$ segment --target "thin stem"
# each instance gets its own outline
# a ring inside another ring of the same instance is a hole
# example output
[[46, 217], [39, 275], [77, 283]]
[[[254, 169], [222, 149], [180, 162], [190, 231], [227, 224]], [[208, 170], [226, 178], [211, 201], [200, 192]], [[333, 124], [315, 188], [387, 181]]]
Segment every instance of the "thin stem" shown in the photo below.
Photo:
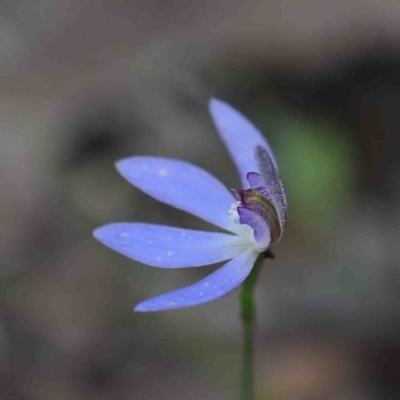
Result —
[[263, 262], [266, 258], [274, 258], [274, 256], [270, 250], [265, 253], [259, 255], [251, 272], [242, 285], [242, 290], [240, 298], [241, 314], [244, 338], [243, 345], [243, 355], [242, 376], [241, 399], [244, 400], [254, 400], [254, 369], [253, 365], [255, 321], [254, 314], [255, 314], [253, 296], [254, 289], [260, 273]]

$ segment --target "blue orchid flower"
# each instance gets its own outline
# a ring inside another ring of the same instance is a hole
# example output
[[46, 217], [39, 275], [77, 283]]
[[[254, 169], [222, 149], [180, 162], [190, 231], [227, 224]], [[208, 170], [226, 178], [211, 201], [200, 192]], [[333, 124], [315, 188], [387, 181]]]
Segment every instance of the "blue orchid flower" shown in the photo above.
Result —
[[237, 167], [243, 188], [230, 191], [217, 179], [199, 167], [183, 161], [165, 158], [145, 156], [135, 156], [120, 160], [116, 165], [121, 175], [133, 185], [155, 199], [192, 214], [228, 232], [224, 233], [209, 232], [143, 223], [115, 223], [103, 226], [94, 231], [95, 238], [110, 248], [132, 259], [151, 266], [165, 268], [179, 268], [203, 266], [229, 260], [226, 264], [207, 277], [190, 286], [146, 300], [136, 306], [135, 311], [146, 312], [193, 306], [220, 298], [241, 284], [250, 273], [258, 256], [280, 240], [286, 223], [287, 205], [285, 193], [279, 174], [276, 160], [265, 138], [249, 120], [226, 103], [213, 98], [210, 102], [210, 112], [220, 136]]

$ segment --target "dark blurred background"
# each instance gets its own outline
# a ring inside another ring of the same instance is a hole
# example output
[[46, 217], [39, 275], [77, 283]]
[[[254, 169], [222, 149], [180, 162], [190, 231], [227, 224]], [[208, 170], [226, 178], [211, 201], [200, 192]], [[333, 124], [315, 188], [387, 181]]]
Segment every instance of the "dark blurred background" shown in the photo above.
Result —
[[257, 341], [257, 399], [282, 400], [383, 400], [400, 398], [400, 274], [398, 241], [400, 230], [400, 2], [396, 1], [348, 0], [218, 1], [66, 0], [5, 0], [0, 3], [0, 222], [0, 400], [153, 399], [233, 400], [238, 398], [242, 332], [238, 316], [238, 290], [218, 301], [194, 308], [154, 314], [133, 314], [132, 307], [141, 300], [191, 283], [212, 271], [213, 267], [174, 271], [143, 266], [101, 246], [90, 236], [94, 227], [114, 221], [144, 221], [209, 230], [205, 223], [144, 196], [116, 173], [113, 161], [130, 154], [152, 154], [184, 159], [206, 168], [230, 187], [239, 186], [235, 170], [216, 133], [206, 109], [210, 96], [221, 97], [249, 116], [264, 131], [278, 158], [289, 201], [289, 223], [282, 243], [275, 248], [276, 260], [267, 262], [257, 289], [258, 320]]

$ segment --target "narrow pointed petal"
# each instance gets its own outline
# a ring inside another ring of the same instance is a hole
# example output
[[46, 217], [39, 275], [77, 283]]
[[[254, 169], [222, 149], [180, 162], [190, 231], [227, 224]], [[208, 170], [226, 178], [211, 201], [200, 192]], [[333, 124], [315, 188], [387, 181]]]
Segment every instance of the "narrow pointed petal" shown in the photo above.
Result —
[[141, 223], [114, 223], [99, 228], [94, 231], [94, 237], [110, 248], [126, 256], [142, 263], [161, 268], [172, 268], [193, 267], [211, 264], [233, 258], [245, 251], [245, 245], [240, 237], [233, 235], [221, 233], [197, 231], [164, 226]]
[[255, 153], [255, 157], [257, 161], [260, 173], [265, 183], [265, 189], [275, 208], [278, 216], [281, 227], [281, 235], [283, 232], [287, 218], [287, 201], [285, 191], [277, 169], [270, 157], [268, 150], [261, 146], [257, 146]]
[[135, 311], [143, 312], [156, 311], [179, 308], [197, 305], [211, 301], [221, 297], [231, 291], [243, 282], [250, 272], [259, 253], [249, 250], [241, 254], [207, 277], [192, 285], [145, 301], [136, 306]]
[[277, 169], [277, 163], [270, 147], [266, 139], [256, 127], [242, 114], [226, 103], [216, 99], [212, 99], [209, 105], [210, 111], [217, 129], [231, 156], [237, 167], [241, 180], [243, 188], [249, 188], [249, 184], [247, 178], [247, 173], [252, 172], [260, 172], [255, 157], [255, 148], [260, 145], [266, 148], [274, 165]]
[[235, 199], [228, 189], [218, 180], [209, 173], [194, 165], [183, 161], [157, 157], [138, 156], [128, 158], [117, 162], [117, 169], [125, 179], [138, 188], [155, 199], [192, 214], [219, 227], [233, 232], [237, 230], [229, 216], [228, 211]]

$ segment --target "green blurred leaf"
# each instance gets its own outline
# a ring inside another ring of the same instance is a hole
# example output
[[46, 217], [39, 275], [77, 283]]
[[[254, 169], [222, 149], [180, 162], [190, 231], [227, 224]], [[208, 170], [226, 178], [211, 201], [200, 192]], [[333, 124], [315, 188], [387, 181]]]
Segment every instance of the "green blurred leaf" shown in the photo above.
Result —
[[291, 219], [295, 219], [314, 236], [330, 228], [338, 219], [345, 206], [354, 187], [355, 166], [356, 152], [352, 142], [352, 137], [347, 129], [335, 121], [321, 119], [317, 120], [299, 119], [291, 118], [283, 124], [281, 131], [277, 138], [277, 150], [281, 172], [289, 200], [289, 211]]

